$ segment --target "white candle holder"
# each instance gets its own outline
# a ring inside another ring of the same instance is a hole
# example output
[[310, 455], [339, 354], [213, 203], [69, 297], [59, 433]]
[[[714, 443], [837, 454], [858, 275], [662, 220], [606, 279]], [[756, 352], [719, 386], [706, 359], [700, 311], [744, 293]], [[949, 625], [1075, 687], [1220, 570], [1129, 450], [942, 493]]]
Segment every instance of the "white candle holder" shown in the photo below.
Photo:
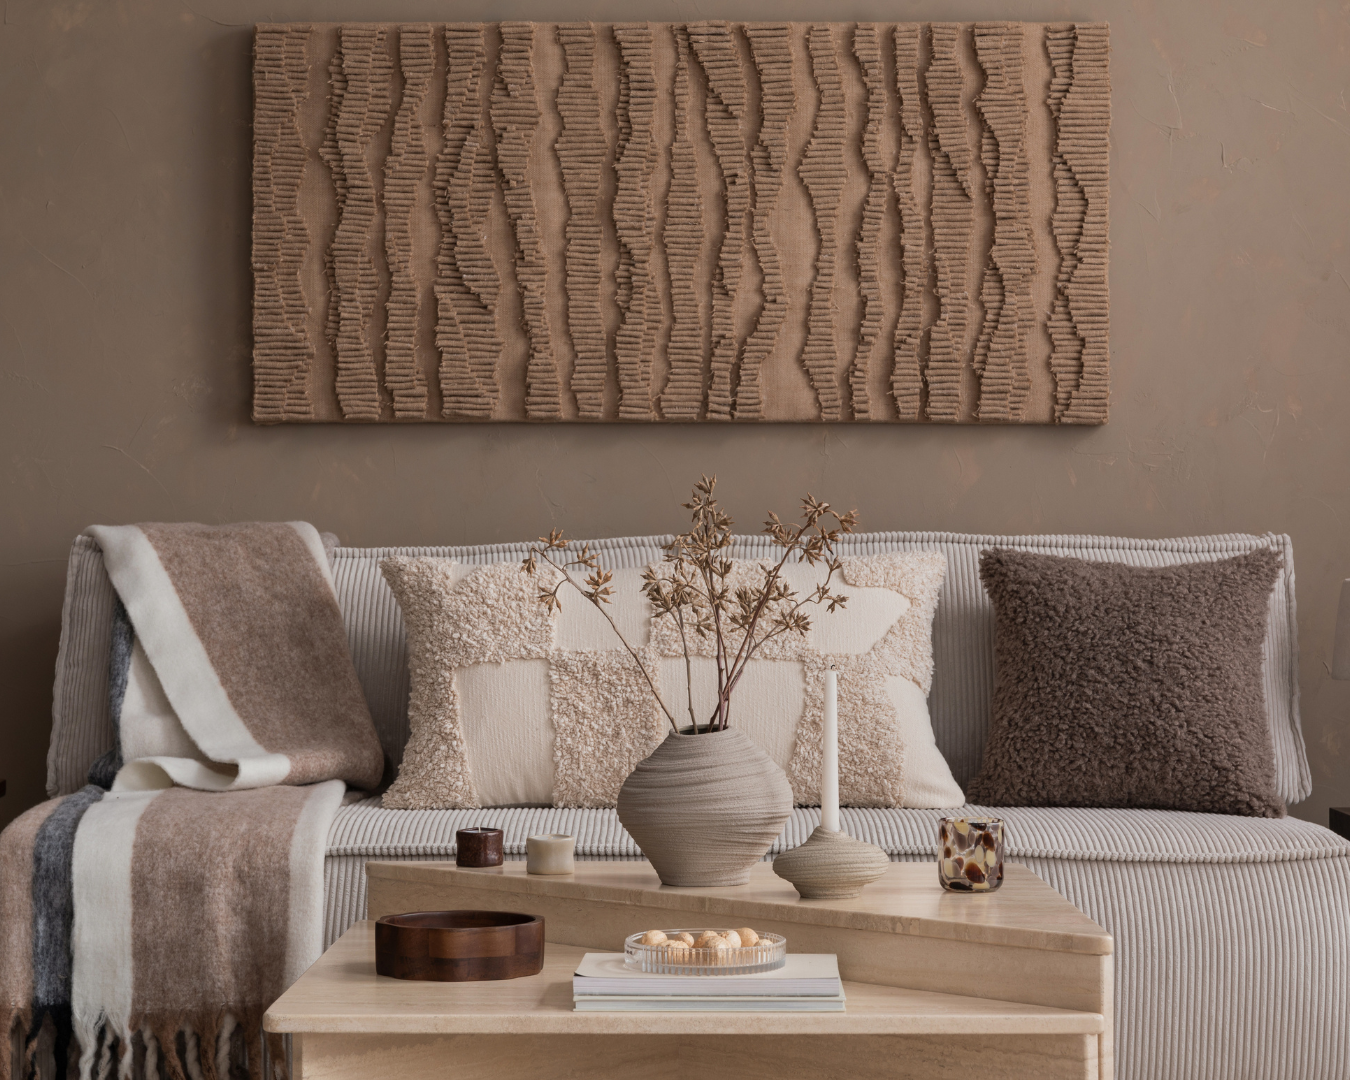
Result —
[[527, 837], [526, 845], [527, 863], [527, 873], [534, 875], [554, 876], [571, 874], [575, 872], [574, 859], [575, 838], [568, 834], [541, 834]]
[[821, 802], [821, 825], [826, 831], [840, 832], [839, 805], [837, 695], [838, 675], [832, 665], [825, 673], [823, 712]]
[[818, 826], [805, 843], [777, 857], [773, 863], [774, 872], [791, 883], [803, 899], [846, 899], [858, 896], [864, 886], [882, 877], [890, 866], [890, 859], [882, 849], [841, 832]]
[[878, 847], [855, 839], [840, 831], [838, 759], [837, 670], [832, 666], [825, 672], [823, 710], [821, 799], [821, 823], [804, 844], [778, 857], [773, 864], [775, 873], [791, 883], [803, 899], [846, 899], [856, 897], [864, 886], [884, 875], [890, 863], [889, 857]]

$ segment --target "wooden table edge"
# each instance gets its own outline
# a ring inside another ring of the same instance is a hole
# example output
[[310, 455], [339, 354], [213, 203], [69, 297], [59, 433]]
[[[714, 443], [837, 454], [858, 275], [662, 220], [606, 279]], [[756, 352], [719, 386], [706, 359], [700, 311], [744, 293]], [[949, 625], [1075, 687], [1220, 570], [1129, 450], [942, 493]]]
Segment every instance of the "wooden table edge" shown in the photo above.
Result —
[[[613, 1013], [573, 1012], [539, 1017], [529, 1013], [504, 1013], [470, 1018], [452, 1014], [405, 1018], [406, 1022], [367, 1030], [357, 1026], [370, 1015], [332, 1016], [318, 1020], [265, 1013], [263, 1031], [278, 1034], [326, 1035], [335, 1034], [373, 1037], [476, 1034], [585, 1035], [611, 1035], [616, 1036], [729, 1034], [738, 1017], [754, 1017], [761, 1025], [767, 1017], [782, 1022], [782, 1030], [761, 1030], [748, 1034], [841, 1036], [846, 1035], [965, 1035], [976, 1022], [981, 1033], [991, 1035], [1101, 1035], [1106, 1029], [1102, 1014], [1062, 1011], [1062, 1018], [1037, 1015], [1041, 1022], [1036, 1031], [1026, 1031], [1025, 1017], [973, 1016], [961, 1018], [963, 1027], [953, 1021], [949, 1030], [925, 1017], [903, 1018], [907, 1022], [882, 1023], [846, 1013], [672, 1012]], [[508, 1028], [498, 1021], [507, 1019], [528, 1021]]]
[[[903, 916], [839, 911], [829, 908], [830, 901], [799, 900], [783, 904], [741, 899], [733, 895], [704, 896], [705, 910], [709, 915], [725, 914], [770, 920], [782, 918], [788, 913], [817, 912], [819, 917], [786, 919], [822, 926], [905, 934], [920, 937], [1084, 955], [1110, 956], [1114, 954], [1114, 937], [1099, 925], [1096, 933], [948, 922], [919, 916]], [[478, 888], [521, 896], [533, 894], [574, 900], [575, 879], [569, 876], [504, 877], [500, 868], [463, 868], [450, 861], [417, 861], [371, 856], [365, 862], [366, 877], [427, 883], [427, 871], [472, 875]], [[681, 893], [672, 889], [627, 889], [617, 886], [602, 886], [614, 892], [601, 903], [634, 904], [688, 911], [688, 907], [678, 902]], [[985, 894], [971, 894], [969, 899], [977, 903]], [[520, 881], [528, 881], [529, 889], [519, 889]], [[1029, 870], [1022, 863], [1009, 863]], [[848, 916], [862, 916], [848, 922]]]
[[[737, 1017], [754, 1017], [760, 1034], [851, 1035], [965, 1035], [974, 1027], [989, 1034], [1098, 1035], [1107, 1029], [1101, 1013], [844, 980], [845, 1000], [853, 1000], [861, 1011], [851, 1012], [578, 1012], [555, 1005], [498, 1012], [453, 1012], [454, 1002], [416, 1012], [400, 1011], [397, 1002], [381, 1003], [377, 996], [386, 993], [408, 997], [424, 987], [428, 995], [460, 989], [481, 999], [499, 985], [506, 992], [514, 985], [544, 982], [551, 996], [570, 1001], [571, 973], [590, 948], [556, 944], [543, 972], [519, 979], [452, 984], [401, 980], [374, 973], [374, 921], [358, 922], [264, 1013], [264, 1030], [274, 1033], [371, 1036], [488, 1034], [669, 1035], [724, 1034]], [[358, 1005], [324, 1006], [324, 983], [345, 977], [357, 980], [370, 990]], [[320, 999], [306, 1008], [287, 1001], [308, 994]], [[888, 999], [904, 1012], [884, 1013]]]

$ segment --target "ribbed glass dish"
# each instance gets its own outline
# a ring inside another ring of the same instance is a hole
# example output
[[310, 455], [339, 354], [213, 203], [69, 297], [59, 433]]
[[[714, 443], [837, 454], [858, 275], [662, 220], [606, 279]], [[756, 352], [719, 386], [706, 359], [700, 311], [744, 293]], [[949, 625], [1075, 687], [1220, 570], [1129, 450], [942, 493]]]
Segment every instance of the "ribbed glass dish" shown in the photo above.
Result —
[[[761, 934], [759, 943], [754, 946], [724, 949], [692, 948], [673, 950], [662, 945], [652, 946], [641, 944], [642, 933], [630, 935], [625, 941], [625, 965], [650, 974], [689, 976], [722, 976], [759, 973], [781, 968], [785, 964], [787, 952], [787, 938], [773, 933]], [[726, 933], [725, 929], [706, 928], [680, 928], [663, 931], [668, 939], [687, 932], [696, 940], [708, 929], [715, 933]]]

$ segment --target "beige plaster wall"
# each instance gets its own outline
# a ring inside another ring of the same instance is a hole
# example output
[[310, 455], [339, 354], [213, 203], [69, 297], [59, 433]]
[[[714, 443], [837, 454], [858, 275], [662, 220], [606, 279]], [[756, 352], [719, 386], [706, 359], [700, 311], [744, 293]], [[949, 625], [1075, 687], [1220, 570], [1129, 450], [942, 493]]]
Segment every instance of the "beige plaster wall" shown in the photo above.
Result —
[[[1268, 530], [1292, 533], [1297, 554], [1304, 724], [1315, 780], [1315, 796], [1294, 812], [1325, 823], [1327, 805], [1350, 804], [1350, 686], [1327, 677], [1337, 589], [1350, 570], [1350, 251], [1350, 5], [1299, 0], [1079, 2], [894, 2], [619, 0], [478, 3], [268, 0], [6, 0], [0, 35], [0, 776], [10, 781], [0, 824], [41, 798], [65, 560], [70, 538], [90, 522], [305, 518], [355, 544], [473, 543], [518, 539], [557, 526], [594, 537], [670, 530], [682, 522], [677, 502], [700, 472], [718, 472], [731, 510], [750, 526], [769, 508], [788, 509], [802, 491], [860, 508], [867, 528], [1091, 532], [1146, 536]], [[722, 428], [551, 427], [259, 428], [249, 423], [250, 24], [262, 20], [662, 19], [1107, 19], [1113, 24], [1113, 403], [1111, 424], [1095, 430], [808, 427]]]

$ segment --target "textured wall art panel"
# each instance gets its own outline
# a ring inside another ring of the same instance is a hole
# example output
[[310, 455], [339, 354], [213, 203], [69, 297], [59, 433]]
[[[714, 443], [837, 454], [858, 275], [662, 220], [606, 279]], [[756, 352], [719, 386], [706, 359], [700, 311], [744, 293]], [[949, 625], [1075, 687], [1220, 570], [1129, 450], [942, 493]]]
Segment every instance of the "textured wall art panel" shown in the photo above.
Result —
[[558, 23], [259, 25], [254, 44], [254, 417], [258, 422], [593, 421], [1104, 423], [1109, 384], [1108, 216], [1109, 36], [1106, 24]]

